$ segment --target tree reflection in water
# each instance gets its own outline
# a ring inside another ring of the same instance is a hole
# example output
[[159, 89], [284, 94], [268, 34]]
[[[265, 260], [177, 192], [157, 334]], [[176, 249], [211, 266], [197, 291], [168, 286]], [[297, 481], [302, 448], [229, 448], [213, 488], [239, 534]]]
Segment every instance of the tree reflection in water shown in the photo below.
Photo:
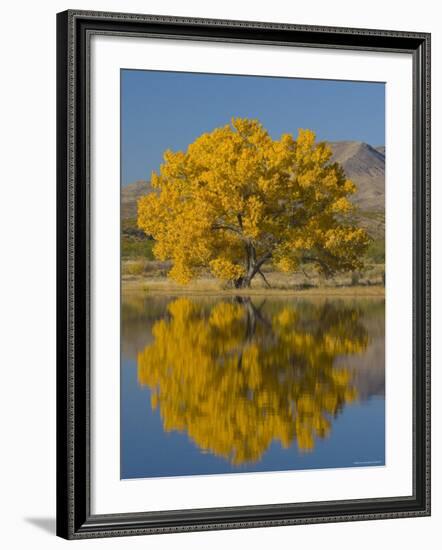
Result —
[[286, 449], [296, 441], [300, 451], [311, 451], [315, 446], [315, 437], [324, 438], [330, 433], [332, 421], [345, 406], [357, 398], [350, 369], [333, 367], [336, 357], [365, 352], [368, 342], [368, 334], [360, 319], [361, 311], [344, 303], [281, 302], [268, 309], [246, 297], [220, 301], [210, 306], [189, 298], [179, 298], [168, 305], [168, 316], [154, 323], [152, 330], [154, 341], [138, 354], [138, 382], [151, 388], [151, 403], [153, 408], [159, 408], [165, 431], [184, 431], [202, 449], [224, 458], [236, 465], [259, 461], [273, 441], [279, 441]]

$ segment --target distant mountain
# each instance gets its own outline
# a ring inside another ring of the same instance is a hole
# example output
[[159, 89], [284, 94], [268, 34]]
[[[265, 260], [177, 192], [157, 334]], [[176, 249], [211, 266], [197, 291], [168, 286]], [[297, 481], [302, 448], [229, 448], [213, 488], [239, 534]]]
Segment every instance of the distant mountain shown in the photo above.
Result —
[[[385, 224], [385, 146], [372, 147], [366, 143], [357, 141], [328, 142], [333, 152], [332, 160], [341, 164], [348, 178], [356, 184], [357, 190], [351, 200], [357, 207], [356, 219], [373, 237], [378, 238], [383, 236]], [[122, 219], [135, 218], [137, 213], [137, 199], [152, 190], [149, 181], [140, 180], [122, 188]]]
[[135, 182], [122, 187], [121, 198], [121, 213], [122, 219], [136, 218], [137, 214], [137, 201], [141, 196], [149, 193], [152, 189], [149, 181], [139, 180]]
[[357, 190], [351, 199], [357, 208], [355, 216], [357, 222], [367, 230], [371, 236], [377, 239], [384, 237], [385, 223], [385, 146], [375, 148], [363, 142], [350, 141], [329, 142], [333, 152], [332, 159], [342, 165], [347, 177], [356, 184]]
[[345, 172], [347, 177], [355, 182], [357, 186], [357, 191], [352, 199], [355, 204], [365, 210], [383, 210], [385, 197], [385, 158], [384, 154], [367, 144], [362, 142], [348, 141], [330, 142], [333, 153], [333, 160], [341, 164]]

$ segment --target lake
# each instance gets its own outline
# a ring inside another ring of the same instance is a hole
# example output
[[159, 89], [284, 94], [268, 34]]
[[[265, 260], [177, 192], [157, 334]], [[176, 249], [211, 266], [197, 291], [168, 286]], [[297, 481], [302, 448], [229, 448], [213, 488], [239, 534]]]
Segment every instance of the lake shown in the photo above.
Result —
[[385, 464], [385, 307], [383, 299], [309, 299], [297, 297], [172, 296], [126, 293], [122, 300], [121, 377], [121, 479], [137, 478], [306, 469], [379, 466]]

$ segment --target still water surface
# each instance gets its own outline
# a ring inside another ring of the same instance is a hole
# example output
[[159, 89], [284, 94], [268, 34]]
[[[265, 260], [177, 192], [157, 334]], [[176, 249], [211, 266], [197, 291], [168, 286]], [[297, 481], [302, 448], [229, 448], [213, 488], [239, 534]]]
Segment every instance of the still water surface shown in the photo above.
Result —
[[379, 299], [339, 300], [311, 300], [288, 297], [170, 297], [129, 294], [123, 297], [122, 312], [121, 419], [121, 478], [129, 478], [323, 468], [377, 466], [385, 464], [385, 376], [384, 301]]

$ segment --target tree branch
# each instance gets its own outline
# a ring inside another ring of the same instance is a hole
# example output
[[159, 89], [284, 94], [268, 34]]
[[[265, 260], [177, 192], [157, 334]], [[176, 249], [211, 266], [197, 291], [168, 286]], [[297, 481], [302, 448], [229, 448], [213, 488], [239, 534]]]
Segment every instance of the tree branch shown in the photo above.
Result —
[[216, 223], [212, 225], [211, 229], [214, 230], [229, 230], [236, 233], [242, 237], [242, 233], [241, 229], [233, 225], [225, 223]]
[[260, 276], [261, 276], [268, 288], [271, 288], [271, 286], [263, 273], [259, 268], [258, 271], [258, 272]]
[[255, 264], [256, 273], [266, 261], [272, 257], [272, 252], [269, 251]]
[[333, 271], [330, 267], [325, 261], [318, 257], [314, 256], [303, 256], [302, 259], [303, 262], [311, 262], [318, 263], [323, 269], [326, 275], [326, 277], [329, 277], [333, 275]]

